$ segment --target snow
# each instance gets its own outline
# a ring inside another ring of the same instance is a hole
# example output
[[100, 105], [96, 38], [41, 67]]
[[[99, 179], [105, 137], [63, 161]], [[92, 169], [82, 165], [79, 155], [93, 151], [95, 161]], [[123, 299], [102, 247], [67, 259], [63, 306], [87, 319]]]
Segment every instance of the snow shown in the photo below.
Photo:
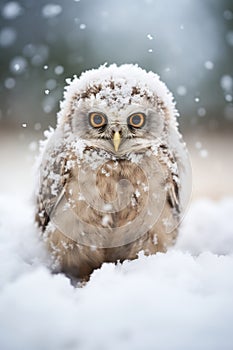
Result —
[[6, 19], [14, 19], [22, 14], [23, 10], [21, 6], [18, 2], [12, 1], [10, 1], [5, 4], [2, 9], [2, 16]]
[[34, 130], [38, 131], [41, 130], [41, 123], [35, 123], [34, 126]]
[[15, 56], [10, 62], [10, 71], [14, 74], [19, 75], [25, 72], [27, 68], [27, 62], [25, 58], [21, 56]]
[[42, 105], [43, 111], [47, 114], [49, 113], [55, 108], [56, 104], [56, 100], [54, 96], [49, 95], [49, 90], [46, 89], [45, 91], [45, 95], [46, 95], [43, 101], [42, 100]]
[[14, 88], [16, 83], [14, 78], [10, 77], [6, 78], [4, 82], [4, 86], [8, 89], [10, 89]]
[[103, 215], [102, 224], [103, 226], [107, 226], [110, 220], [110, 216], [109, 215], [105, 215], [104, 217]]
[[147, 38], [150, 40], [153, 40], [153, 36], [151, 34], [147, 34]]
[[49, 3], [45, 5], [44, 5], [42, 9], [42, 16], [45, 18], [52, 18], [58, 16], [62, 11], [62, 7], [60, 5], [56, 4], [53, 4]]
[[203, 107], [199, 107], [197, 111], [197, 113], [200, 117], [204, 117], [206, 114], [206, 109]]
[[80, 29], [82, 30], [86, 29], [86, 24], [80, 24]]
[[213, 62], [208, 60], [208, 61], [205, 62], [204, 65], [207, 70], [212, 70], [214, 67], [214, 63]]
[[57, 81], [54, 79], [48, 79], [45, 84], [47, 89], [52, 90], [54, 90], [57, 86]]
[[181, 85], [177, 87], [177, 91], [178, 95], [183, 96], [185, 96], [187, 94], [187, 90], [185, 86]]
[[0, 32], [0, 46], [5, 47], [11, 46], [15, 42], [17, 35], [16, 30], [10, 27], [4, 27]]
[[55, 67], [54, 71], [56, 75], [60, 75], [63, 74], [64, 70], [64, 67], [60, 65], [59, 65]]
[[226, 92], [231, 91], [231, 90], [233, 87], [233, 80], [231, 76], [229, 75], [224, 75], [221, 77], [220, 84], [222, 89]]
[[225, 95], [225, 99], [227, 102], [231, 102], [232, 100], [232, 95], [228, 94]]
[[199, 141], [198, 140], [195, 144], [195, 146], [197, 149], [201, 149], [202, 147], [202, 143]]
[[232, 350], [233, 336], [232, 332], [233, 312], [233, 235], [232, 224], [233, 198], [225, 198], [219, 202], [203, 199], [193, 203], [184, 221], [176, 246], [164, 254], [160, 253], [146, 258], [142, 253], [137, 260], [116, 265], [112, 264], [104, 264], [101, 269], [95, 271], [86, 285], [81, 288], [74, 288], [63, 274], [52, 275], [49, 269], [51, 262], [41, 242], [33, 220], [33, 206], [25, 197], [6, 194], [0, 194], [0, 253], [1, 257], [0, 274], [0, 348], [6, 350], [53, 350], [78, 349], [82, 350], [101, 349], [139, 349], [180, 350], [184, 349], [199, 350]]
[[201, 149], [199, 153], [202, 158], [206, 158], [208, 155], [208, 151], [205, 149]]
[[182, 230], [177, 243], [176, 248], [189, 252], [195, 256], [204, 252], [210, 252], [217, 255], [228, 255], [232, 257], [233, 251], [233, 230], [230, 219], [233, 211], [233, 198], [229, 197], [219, 202], [215, 202], [207, 199], [200, 200], [193, 203], [183, 223]]

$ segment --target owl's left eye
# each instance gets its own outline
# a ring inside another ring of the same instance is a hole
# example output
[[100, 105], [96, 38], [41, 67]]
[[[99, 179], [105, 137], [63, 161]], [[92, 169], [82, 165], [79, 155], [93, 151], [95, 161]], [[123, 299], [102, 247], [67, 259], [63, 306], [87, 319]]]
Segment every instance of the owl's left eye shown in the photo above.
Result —
[[127, 120], [129, 126], [135, 128], [141, 128], [145, 123], [145, 117], [144, 113], [135, 113], [131, 115], [130, 115]]
[[93, 112], [89, 114], [89, 121], [91, 126], [95, 128], [99, 128], [103, 127], [107, 125], [107, 118], [104, 114], [97, 112]]

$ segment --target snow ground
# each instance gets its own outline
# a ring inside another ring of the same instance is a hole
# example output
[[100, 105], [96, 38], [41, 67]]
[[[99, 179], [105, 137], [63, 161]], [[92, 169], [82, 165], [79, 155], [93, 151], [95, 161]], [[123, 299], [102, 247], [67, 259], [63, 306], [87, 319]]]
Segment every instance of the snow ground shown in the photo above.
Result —
[[116, 266], [112, 264], [104, 264], [101, 269], [94, 272], [89, 283], [84, 288], [74, 288], [63, 274], [51, 275], [49, 268], [50, 261], [44, 250], [33, 222], [33, 209], [31, 203], [21, 195], [17, 197], [9, 194], [2, 194], [0, 200], [0, 350], [77, 350], [107, 349], [180, 350], [184, 349], [195, 350], [232, 350], [233, 346], [233, 231], [232, 226], [233, 198], [229, 197], [217, 202], [206, 200], [199, 200], [193, 203], [184, 221], [178, 242], [168, 253], [147, 257], [141, 254], [138, 260], [123, 263]]

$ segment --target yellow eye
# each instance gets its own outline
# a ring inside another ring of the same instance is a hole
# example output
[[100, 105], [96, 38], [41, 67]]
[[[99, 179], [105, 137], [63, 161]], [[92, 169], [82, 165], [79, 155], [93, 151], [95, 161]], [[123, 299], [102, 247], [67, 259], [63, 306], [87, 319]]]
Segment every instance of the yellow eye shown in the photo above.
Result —
[[135, 113], [129, 116], [127, 121], [129, 126], [136, 128], [140, 128], [144, 125], [145, 121], [145, 115], [142, 113]]
[[89, 121], [91, 126], [95, 128], [99, 128], [105, 126], [107, 123], [107, 119], [105, 115], [99, 112], [93, 112], [89, 114]]

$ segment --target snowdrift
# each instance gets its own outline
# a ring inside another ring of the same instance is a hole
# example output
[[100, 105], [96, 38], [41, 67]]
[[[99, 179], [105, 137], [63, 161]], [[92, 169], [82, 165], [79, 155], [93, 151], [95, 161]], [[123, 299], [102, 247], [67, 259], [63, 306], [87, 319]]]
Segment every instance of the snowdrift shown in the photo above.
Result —
[[165, 254], [160, 253], [154, 256], [146, 257], [141, 253], [137, 260], [120, 264], [104, 264], [101, 269], [94, 272], [89, 283], [82, 288], [74, 288], [63, 274], [52, 275], [49, 268], [51, 263], [38, 237], [38, 233], [33, 221], [33, 208], [28, 200], [3, 194], [0, 199], [0, 350], [65, 350], [118, 349], [199, 350], [233, 350], [233, 231], [232, 226], [233, 198], [226, 198], [219, 202], [214, 202], [207, 200], [199, 200], [192, 205], [183, 223], [178, 243]]

